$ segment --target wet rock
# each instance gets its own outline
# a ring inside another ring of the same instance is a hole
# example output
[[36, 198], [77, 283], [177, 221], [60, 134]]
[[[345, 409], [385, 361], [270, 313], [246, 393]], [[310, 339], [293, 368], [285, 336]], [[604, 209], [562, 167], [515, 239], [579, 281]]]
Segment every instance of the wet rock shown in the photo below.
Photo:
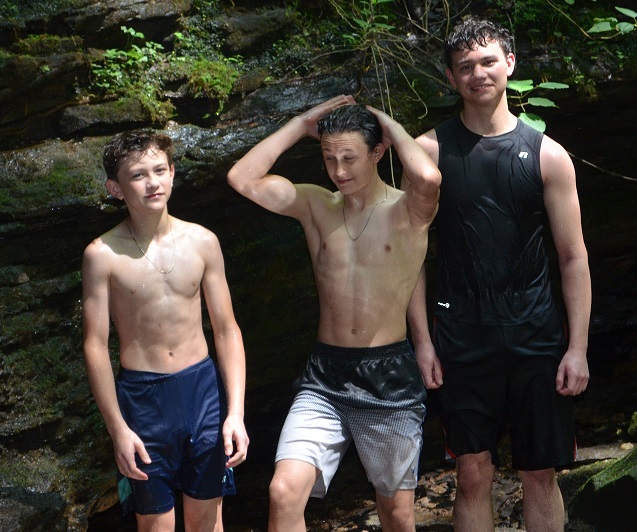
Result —
[[617, 460], [587, 481], [576, 493], [568, 506], [569, 515], [572, 520], [580, 521], [593, 527], [598, 532], [617, 532], [633, 530], [637, 511], [634, 504], [637, 499], [637, 449], [627, 456]]
[[91, 135], [92, 136], [109, 134], [115, 129], [131, 129], [148, 126], [152, 123], [148, 110], [144, 108], [138, 100], [126, 99], [98, 104], [73, 106], [65, 108], [59, 120], [59, 131], [63, 137], [68, 138]]
[[231, 56], [239, 54], [244, 54], [251, 51], [258, 46], [263, 46], [269, 41], [281, 39], [287, 28], [293, 24], [294, 20], [289, 9], [263, 9], [262, 10], [239, 13], [235, 13], [221, 17], [214, 25], [225, 35], [222, 49], [227, 56]]

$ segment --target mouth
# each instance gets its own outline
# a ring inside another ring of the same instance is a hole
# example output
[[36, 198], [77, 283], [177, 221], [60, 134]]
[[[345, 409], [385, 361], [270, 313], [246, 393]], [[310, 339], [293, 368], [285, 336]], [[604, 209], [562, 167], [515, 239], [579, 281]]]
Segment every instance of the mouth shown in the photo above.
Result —
[[156, 194], [150, 194], [145, 196], [146, 199], [156, 199], [162, 196], [164, 194], [158, 193], [154, 193]]
[[479, 85], [472, 87], [471, 86], [471, 91], [478, 92], [482, 92], [489, 89], [492, 86], [487, 84], [481, 84], [483, 85]]

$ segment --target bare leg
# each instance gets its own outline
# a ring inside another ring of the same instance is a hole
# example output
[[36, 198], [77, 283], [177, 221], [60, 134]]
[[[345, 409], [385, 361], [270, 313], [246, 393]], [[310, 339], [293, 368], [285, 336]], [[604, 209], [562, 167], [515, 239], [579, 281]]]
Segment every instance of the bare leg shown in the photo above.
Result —
[[494, 517], [491, 496], [492, 486], [496, 467], [491, 462], [491, 454], [486, 451], [481, 453], [464, 455], [457, 458], [457, 489], [453, 512], [454, 518], [454, 530], [462, 532], [471, 532], [494, 531]]
[[168, 512], [161, 514], [147, 514], [149, 515], [136, 514], [137, 526], [138, 532], [173, 532], [175, 527], [175, 519], [174, 508]]
[[204, 500], [199, 500], [183, 495], [184, 519], [184, 527], [187, 532], [223, 532], [222, 511], [222, 497]]
[[562, 496], [556, 479], [555, 470], [551, 468], [537, 471], [519, 471], [523, 487], [523, 510], [526, 528], [530, 532], [560, 532], [564, 530], [564, 506]]
[[376, 493], [377, 510], [383, 532], [413, 532], [415, 528], [414, 501], [414, 490], [398, 490], [393, 497], [386, 497]]
[[282, 460], [276, 463], [275, 472], [269, 488], [270, 500], [269, 520], [268, 527], [269, 532], [306, 532], [304, 516], [305, 508], [313, 486], [320, 473], [318, 469], [309, 463], [297, 460]]

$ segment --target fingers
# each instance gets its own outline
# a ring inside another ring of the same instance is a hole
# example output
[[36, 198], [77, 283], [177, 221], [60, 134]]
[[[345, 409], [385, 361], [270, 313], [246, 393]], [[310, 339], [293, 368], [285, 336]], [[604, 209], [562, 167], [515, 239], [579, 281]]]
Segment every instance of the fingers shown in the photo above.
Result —
[[559, 394], [565, 396], [575, 396], [580, 394], [586, 390], [589, 379], [589, 374], [587, 369], [582, 369], [576, 366], [572, 368], [565, 364], [561, 364], [558, 369], [556, 380], [556, 389]]
[[228, 438], [224, 438], [224, 444], [225, 452], [228, 457], [227, 467], [234, 467], [244, 462], [247, 458], [247, 452], [249, 441], [246, 433], [243, 437], [237, 437], [236, 439]]
[[137, 480], [148, 480], [148, 475], [138, 468], [135, 461], [134, 455], [131, 456], [121, 457], [116, 460], [120, 473], [126, 477]]

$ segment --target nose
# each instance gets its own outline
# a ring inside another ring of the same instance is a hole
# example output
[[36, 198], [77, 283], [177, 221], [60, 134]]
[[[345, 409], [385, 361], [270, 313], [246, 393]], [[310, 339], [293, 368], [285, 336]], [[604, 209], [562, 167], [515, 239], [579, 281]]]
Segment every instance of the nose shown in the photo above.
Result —
[[337, 177], [341, 177], [345, 175], [345, 169], [344, 165], [338, 162], [337, 161], [335, 170], [335, 174]]
[[484, 70], [481, 65], [477, 64], [472, 68], [471, 76], [475, 78], [479, 78], [484, 76]]
[[147, 188], [154, 189], [158, 187], [159, 183], [159, 178], [154, 173], [150, 173], [147, 182]]

